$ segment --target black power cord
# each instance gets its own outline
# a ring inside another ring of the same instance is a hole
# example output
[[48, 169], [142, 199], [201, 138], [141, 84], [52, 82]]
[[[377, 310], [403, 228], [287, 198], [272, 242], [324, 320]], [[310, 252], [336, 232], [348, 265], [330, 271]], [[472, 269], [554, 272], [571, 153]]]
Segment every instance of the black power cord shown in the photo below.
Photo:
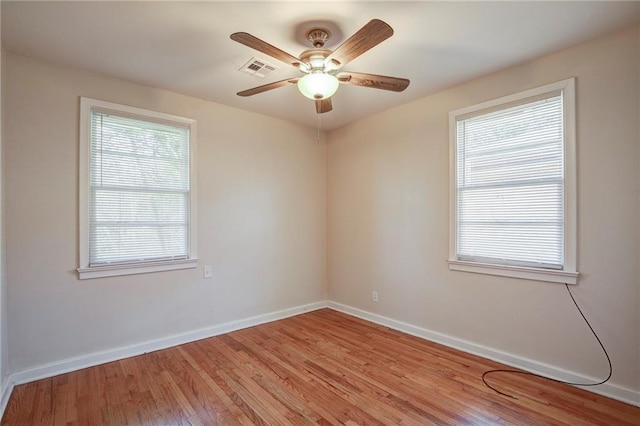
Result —
[[605, 379], [595, 383], [579, 383], [561, 380], [550, 378], [534, 373], [508, 369], [496, 369], [485, 371], [482, 376], [482, 380], [485, 385], [497, 393], [513, 399], [519, 399], [514, 396], [503, 392], [490, 385], [486, 380], [486, 376], [490, 374], [499, 372], [534, 376], [549, 380], [554, 382], [576, 386], [595, 386], [603, 384], [611, 378], [613, 370], [611, 360], [605, 347], [587, 319], [577, 303], [567, 283], [564, 284], [575, 306], [589, 328], [602, 349], [607, 359], [609, 366], [609, 374]]

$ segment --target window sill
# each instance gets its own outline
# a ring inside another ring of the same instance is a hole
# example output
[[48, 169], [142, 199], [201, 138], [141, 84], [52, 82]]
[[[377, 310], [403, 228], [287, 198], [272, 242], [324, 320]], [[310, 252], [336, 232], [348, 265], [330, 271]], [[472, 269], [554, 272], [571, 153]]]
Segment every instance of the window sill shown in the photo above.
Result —
[[489, 264], [479, 263], [455, 260], [449, 260], [449, 269], [455, 271], [459, 271], [476, 273], [508, 277], [549, 282], [558, 283], [577, 284], [578, 277], [579, 273], [566, 271], [541, 269]]
[[196, 268], [198, 260], [196, 257], [191, 259], [146, 263], [122, 265], [108, 265], [102, 266], [77, 268], [80, 280], [106, 277], [137, 274], [183, 269]]

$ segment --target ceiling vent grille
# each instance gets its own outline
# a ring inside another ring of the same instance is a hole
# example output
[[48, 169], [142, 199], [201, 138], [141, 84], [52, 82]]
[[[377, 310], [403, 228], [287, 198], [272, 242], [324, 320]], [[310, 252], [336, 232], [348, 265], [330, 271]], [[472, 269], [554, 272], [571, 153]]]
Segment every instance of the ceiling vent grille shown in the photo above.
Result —
[[259, 77], [264, 78], [269, 74], [277, 69], [275, 66], [259, 58], [253, 57], [238, 70]]

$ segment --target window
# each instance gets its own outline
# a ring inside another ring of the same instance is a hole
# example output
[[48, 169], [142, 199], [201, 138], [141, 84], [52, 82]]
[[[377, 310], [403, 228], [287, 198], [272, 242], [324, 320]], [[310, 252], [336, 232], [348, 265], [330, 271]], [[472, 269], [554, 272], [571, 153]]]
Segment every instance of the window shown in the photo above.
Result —
[[450, 112], [451, 200], [450, 269], [554, 282], [576, 283], [576, 220], [574, 92], [574, 78], [524, 92]]
[[194, 120], [81, 97], [80, 165], [80, 279], [188, 268], [196, 267], [195, 176], [194, 161], [196, 124]]

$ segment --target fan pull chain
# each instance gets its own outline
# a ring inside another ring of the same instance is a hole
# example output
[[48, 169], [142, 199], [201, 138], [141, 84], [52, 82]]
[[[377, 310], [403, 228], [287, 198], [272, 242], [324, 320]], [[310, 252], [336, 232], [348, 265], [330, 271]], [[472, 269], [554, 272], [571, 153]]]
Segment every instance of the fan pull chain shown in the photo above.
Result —
[[321, 118], [321, 114], [319, 113], [317, 113], [317, 144], [321, 143], [320, 142], [320, 134]]

